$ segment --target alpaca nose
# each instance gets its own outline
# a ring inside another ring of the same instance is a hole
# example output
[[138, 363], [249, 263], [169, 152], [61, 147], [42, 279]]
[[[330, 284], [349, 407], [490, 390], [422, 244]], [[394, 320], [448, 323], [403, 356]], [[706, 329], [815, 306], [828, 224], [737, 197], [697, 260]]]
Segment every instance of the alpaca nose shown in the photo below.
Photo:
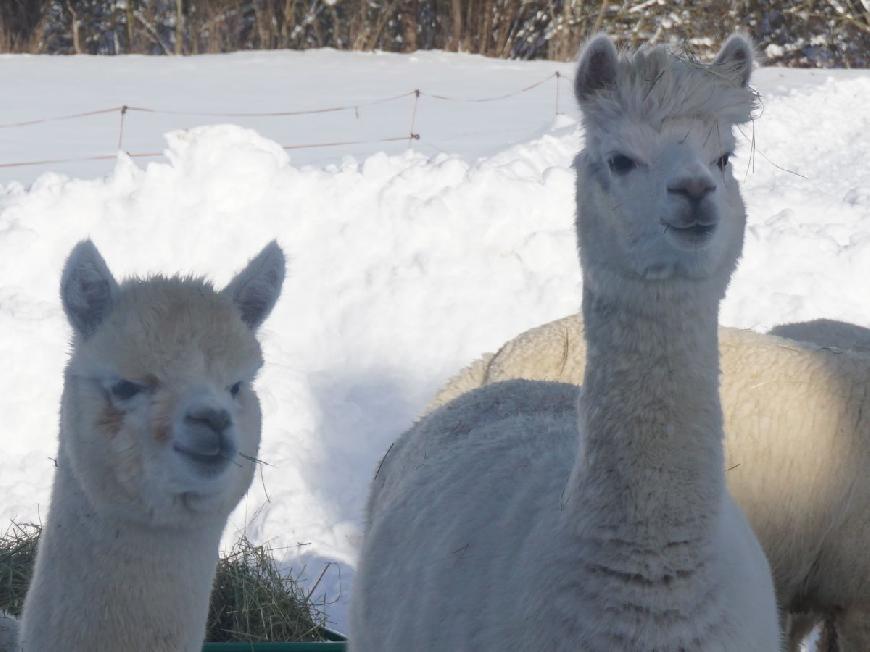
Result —
[[686, 177], [679, 179], [668, 185], [667, 189], [669, 193], [681, 196], [688, 200], [691, 203], [698, 203], [707, 195], [715, 190], [716, 186], [708, 177], [696, 176], [694, 177]]
[[208, 407], [199, 407], [188, 411], [183, 418], [184, 426], [176, 435], [174, 446], [175, 450], [200, 463], [212, 466], [216, 465], [220, 466], [235, 455], [235, 448], [231, 437], [227, 432], [232, 423], [232, 419], [229, 413], [223, 409]]
[[231, 424], [231, 418], [228, 412], [224, 409], [208, 408], [201, 408], [189, 411], [185, 417], [185, 421], [188, 425], [197, 426], [203, 426], [209, 428], [215, 433], [219, 435]]

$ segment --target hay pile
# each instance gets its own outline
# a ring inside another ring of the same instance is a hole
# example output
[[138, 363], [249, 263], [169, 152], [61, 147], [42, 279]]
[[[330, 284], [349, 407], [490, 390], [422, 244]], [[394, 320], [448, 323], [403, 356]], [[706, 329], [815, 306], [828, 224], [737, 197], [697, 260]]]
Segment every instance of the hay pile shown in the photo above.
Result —
[[324, 606], [311, 602], [312, 589], [308, 592], [303, 591], [294, 577], [278, 570], [273, 551], [269, 546], [256, 546], [243, 536], [235, 544], [230, 552], [220, 558], [210, 604], [206, 640], [218, 642], [229, 641], [322, 641], [325, 624]]
[[0, 539], [0, 611], [5, 611], [16, 616], [20, 615], [36, 555], [36, 550], [41, 527], [35, 524], [21, 524], [13, 522], [8, 528], [6, 532]]

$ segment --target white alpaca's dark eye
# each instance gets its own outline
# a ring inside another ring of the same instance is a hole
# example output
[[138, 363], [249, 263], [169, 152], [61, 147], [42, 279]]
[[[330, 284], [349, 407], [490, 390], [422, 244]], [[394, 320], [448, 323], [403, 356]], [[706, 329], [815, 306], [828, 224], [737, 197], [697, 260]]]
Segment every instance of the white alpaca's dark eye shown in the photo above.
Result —
[[719, 159], [716, 160], [716, 164], [720, 170], [724, 170], [728, 164], [730, 160], [731, 154], [727, 153], [722, 155]]
[[241, 388], [242, 383], [241, 382], [236, 382], [236, 383], [229, 387], [229, 391], [231, 395], [231, 396], [235, 397], [238, 395]]
[[137, 395], [143, 390], [143, 386], [127, 380], [121, 380], [113, 385], [111, 388], [111, 392], [114, 397], [121, 400], [127, 400]]
[[608, 163], [610, 170], [616, 174], [621, 175], [628, 173], [638, 165], [634, 160], [627, 156], [622, 154], [615, 154], [609, 159]]

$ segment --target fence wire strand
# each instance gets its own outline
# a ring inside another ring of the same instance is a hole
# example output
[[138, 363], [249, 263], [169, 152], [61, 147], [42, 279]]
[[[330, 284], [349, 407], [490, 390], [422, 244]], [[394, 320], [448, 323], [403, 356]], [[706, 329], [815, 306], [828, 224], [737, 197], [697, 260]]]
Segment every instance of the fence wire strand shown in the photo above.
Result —
[[359, 109], [395, 101], [412, 95], [417, 91], [409, 91], [403, 93], [365, 102], [361, 102], [353, 104], [288, 111], [260, 112], [224, 112], [202, 111], [185, 111], [137, 106], [129, 106], [126, 110], [156, 114], [188, 116], [225, 117], [285, 117], [351, 111], [358, 112]]
[[472, 98], [453, 96], [425, 92], [418, 88], [402, 93], [372, 100], [350, 104], [289, 111], [249, 112], [184, 111], [123, 104], [119, 106], [89, 111], [8, 123], [0, 123], [0, 130], [61, 121], [78, 119], [99, 115], [118, 113], [120, 120], [116, 153], [0, 163], [0, 169], [7, 168], [91, 161], [111, 160], [123, 153], [132, 158], [146, 158], [163, 156], [163, 152], [124, 152], [123, 147], [128, 113], [134, 112], [166, 115], [233, 118], [274, 117], [286, 117], [352, 111], [358, 119], [360, 109], [380, 105], [413, 96], [409, 133], [402, 136], [393, 136], [376, 139], [294, 144], [281, 146], [286, 150], [320, 148], [405, 141], [420, 141], [421, 136], [416, 129], [417, 116], [420, 98], [424, 96], [443, 101], [465, 103], [483, 103], [499, 101], [526, 93], [552, 80], [556, 79], [556, 111], [558, 115], [558, 88], [561, 75], [558, 71], [534, 83], [511, 92], [495, 96]]
[[122, 108], [120, 105], [115, 107], [107, 108], [72, 114], [35, 119], [26, 121], [6, 123], [0, 124], [0, 129], [23, 127], [51, 122], [70, 120], [104, 114], [119, 112]]
[[558, 81], [559, 72], [556, 72], [530, 85], [514, 91], [496, 96], [473, 98], [461, 97], [430, 93], [421, 91], [421, 94], [431, 98], [446, 101], [451, 101], [465, 103], [484, 103], [497, 101], [506, 99], [523, 94], [536, 88], [555, 78]]

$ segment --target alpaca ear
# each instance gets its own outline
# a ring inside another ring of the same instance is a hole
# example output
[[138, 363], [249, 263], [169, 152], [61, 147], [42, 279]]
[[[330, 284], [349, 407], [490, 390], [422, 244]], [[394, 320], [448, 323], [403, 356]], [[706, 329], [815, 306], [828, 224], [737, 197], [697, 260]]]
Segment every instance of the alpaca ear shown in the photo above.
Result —
[[253, 330], [259, 327], [271, 312], [279, 296], [285, 275], [285, 256], [277, 241], [272, 241], [240, 272], [231, 281], [221, 293], [230, 298], [239, 310], [243, 321]]
[[598, 91], [614, 84], [616, 80], [618, 56], [616, 48], [612, 40], [606, 34], [598, 34], [585, 45], [580, 53], [574, 86], [576, 99], [582, 103]]
[[747, 86], [752, 72], [753, 56], [753, 46], [750, 40], [742, 34], [734, 33], [727, 39], [714, 61], [714, 66], [721, 66], [733, 72], [736, 80], [743, 86]]
[[78, 334], [85, 338], [93, 334], [111, 310], [118, 292], [118, 286], [101, 255], [91, 240], [83, 240], [73, 248], [66, 261], [61, 278], [61, 300], [69, 323]]

